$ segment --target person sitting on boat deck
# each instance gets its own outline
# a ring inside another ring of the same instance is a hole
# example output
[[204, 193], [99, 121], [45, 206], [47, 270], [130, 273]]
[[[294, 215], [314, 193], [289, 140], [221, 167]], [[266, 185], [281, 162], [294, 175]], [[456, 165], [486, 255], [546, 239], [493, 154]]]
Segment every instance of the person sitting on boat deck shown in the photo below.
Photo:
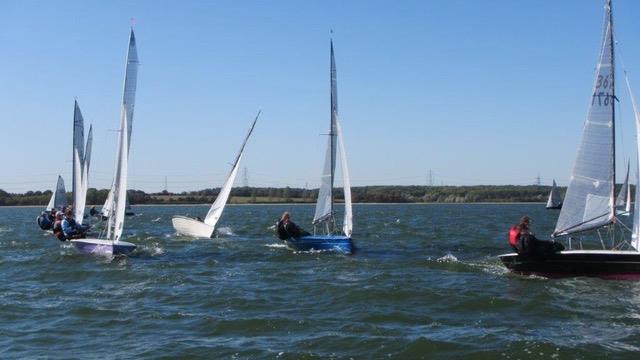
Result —
[[96, 206], [92, 206], [89, 212], [89, 213], [91, 217], [95, 217], [98, 213], [98, 212], [95, 207]]
[[61, 224], [64, 235], [67, 239], [73, 239], [84, 238], [86, 235], [87, 227], [82, 226], [77, 224], [74, 218], [72, 208], [67, 208], [64, 219]]
[[67, 240], [62, 229], [63, 213], [61, 212], [57, 212], [56, 217], [56, 219], [53, 228], [53, 235], [61, 241], [65, 241]]
[[564, 250], [563, 244], [548, 240], [538, 240], [530, 230], [530, 218], [527, 216], [523, 216], [520, 220], [519, 224], [511, 227], [509, 231], [509, 243], [518, 254], [523, 256], [544, 257], [556, 252]]
[[288, 212], [284, 212], [277, 224], [276, 228], [278, 237], [282, 240], [286, 240], [290, 238], [296, 238], [311, 235], [293, 222], [292, 223], [290, 215]]

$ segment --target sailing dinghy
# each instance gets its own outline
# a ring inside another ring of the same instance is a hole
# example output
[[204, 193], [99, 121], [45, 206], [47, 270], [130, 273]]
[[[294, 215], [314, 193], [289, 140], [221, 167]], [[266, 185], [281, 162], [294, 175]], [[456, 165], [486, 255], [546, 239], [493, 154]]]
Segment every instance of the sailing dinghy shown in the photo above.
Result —
[[[291, 237], [285, 241], [289, 247], [297, 251], [328, 250], [334, 250], [349, 254], [353, 253], [353, 243], [351, 238], [352, 230], [352, 209], [350, 184], [346, 153], [342, 131], [338, 117], [337, 94], [337, 79], [333, 43], [331, 39], [330, 50], [330, 124], [327, 149], [313, 222], [314, 234], [297, 238]], [[337, 148], [340, 152], [340, 158], [344, 197], [344, 219], [341, 231], [337, 229], [334, 208], [334, 193], [333, 188], [335, 176], [336, 158]]]
[[128, 163], [128, 137], [127, 114], [123, 111], [119, 133], [119, 137], [117, 151], [115, 175], [113, 184], [114, 194], [112, 201], [109, 205], [113, 212], [108, 220], [106, 239], [93, 239], [91, 238], [70, 240], [81, 253], [87, 254], [104, 255], [108, 256], [131, 253], [136, 247], [136, 245], [121, 240], [123, 229], [125, 213], [127, 185]]
[[[130, 31], [124, 81], [123, 89], [122, 112], [126, 114], [128, 121], [128, 143], [130, 147], [131, 140], [131, 136], [134, 114], [135, 100], [137, 85], [137, 78], [139, 62], [135, 35], [132, 27]], [[109, 206], [115, 202], [113, 200], [115, 189], [113, 183], [104, 205], [101, 210], [102, 219], [108, 218], [111, 214], [112, 210]], [[134, 215], [128, 200], [126, 202], [125, 214], [128, 216]]]
[[243, 152], [248, 140], [252, 133], [261, 111], [259, 111], [252, 123], [247, 133], [241, 146], [240, 150], [235, 159], [231, 170], [216, 199], [207, 214], [203, 222], [202, 221], [184, 216], [175, 215], [172, 219], [172, 223], [174, 228], [178, 234], [200, 238], [212, 238], [215, 234], [216, 225], [222, 214], [228, 199], [238, 171]]
[[[593, 93], [587, 119], [583, 127], [583, 134], [572, 175], [552, 238], [566, 238], [569, 249], [538, 258], [529, 256], [525, 257], [514, 253], [499, 256], [505, 266], [516, 273], [533, 274], [549, 277], [574, 276], [589, 276], [620, 279], [640, 278], [640, 224], [638, 210], [640, 193], [636, 191], [636, 198], [630, 243], [624, 239], [625, 227], [617, 217], [615, 191], [615, 99], [615, 62], [613, 21], [611, 0], [607, 0], [605, 8], [605, 22], [603, 42], [597, 68]], [[640, 140], [640, 116], [627, 78], [627, 84], [634, 111], [636, 126], [636, 137]], [[582, 244], [583, 240], [600, 245], [601, 249], [584, 250]], [[572, 250], [572, 245], [579, 244], [580, 250]], [[637, 143], [639, 154], [640, 142]]]
[[561, 209], [562, 205], [562, 199], [561, 199], [559, 190], [556, 184], [555, 180], [553, 180], [553, 183], [551, 191], [547, 202], [546, 209]]
[[86, 198], [88, 189], [89, 167], [90, 167], [92, 143], [92, 127], [91, 125], [87, 137], [86, 144], [84, 138], [84, 120], [79, 106], [77, 100], [74, 103], [74, 120], [73, 139], [72, 184], [72, 191], [74, 218], [78, 225], [82, 225], [84, 217], [86, 205]]

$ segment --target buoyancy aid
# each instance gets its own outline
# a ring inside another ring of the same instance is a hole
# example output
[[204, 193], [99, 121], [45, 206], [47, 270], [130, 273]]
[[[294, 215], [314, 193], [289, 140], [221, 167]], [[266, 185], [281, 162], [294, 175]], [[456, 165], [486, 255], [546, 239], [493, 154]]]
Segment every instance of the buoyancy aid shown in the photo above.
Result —
[[514, 247], [516, 247], [517, 246], [520, 233], [520, 231], [517, 225], [513, 225], [509, 230], [509, 234], [508, 238], [509, 244]]

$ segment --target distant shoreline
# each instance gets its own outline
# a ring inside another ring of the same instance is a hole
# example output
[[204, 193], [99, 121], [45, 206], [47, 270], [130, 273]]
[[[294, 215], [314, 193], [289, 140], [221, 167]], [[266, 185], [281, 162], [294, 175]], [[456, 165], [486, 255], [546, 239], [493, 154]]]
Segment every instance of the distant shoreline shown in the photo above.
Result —
[[[400, 202], [378, 203], [362, 202], [364, 203], [353, 203], [353, 205], [512, 205], [535, 204], [545, 204], [545, 202], [450, 202]], [[293, 202], [291, 203], [230, 203], [225, 206], [271, 206], [276, 205], [299, 206], [314, 206], [316, 203], [305, 203]], [[152, 207], [178, 207], [201, 206], [211, 206], [211, 203], [186, 204], [182, 203], [170, 204], [159, 204], [146, 204], [130, 205], [135, 208]], [[0, 205], [0, 208], [42, 208], [47, 205]], [[100, 206], [96, 205], [99, 210]], [[91, 208], [91, 205], [86, 208]]]

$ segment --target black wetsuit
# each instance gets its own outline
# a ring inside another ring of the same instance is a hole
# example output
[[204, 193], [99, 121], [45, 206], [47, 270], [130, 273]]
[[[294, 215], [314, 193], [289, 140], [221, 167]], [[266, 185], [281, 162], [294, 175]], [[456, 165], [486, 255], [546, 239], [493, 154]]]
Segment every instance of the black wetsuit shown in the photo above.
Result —
[[290, 238], [296, 238], [311, 235], [299, 227], [294, 223], [290, 221], [285, 224], [281, 219], [277, 224], [276, 229], [278, 237], [282, 240], [286, 240]]
[[525, 233], [519, 236], [519, 240], [516, 249], [519, 255], [530, 257], [546, 257], [556, 252], [564, 250], [564, 246], [560, 243], [546, 240], [538, 240], [533, 234]]

